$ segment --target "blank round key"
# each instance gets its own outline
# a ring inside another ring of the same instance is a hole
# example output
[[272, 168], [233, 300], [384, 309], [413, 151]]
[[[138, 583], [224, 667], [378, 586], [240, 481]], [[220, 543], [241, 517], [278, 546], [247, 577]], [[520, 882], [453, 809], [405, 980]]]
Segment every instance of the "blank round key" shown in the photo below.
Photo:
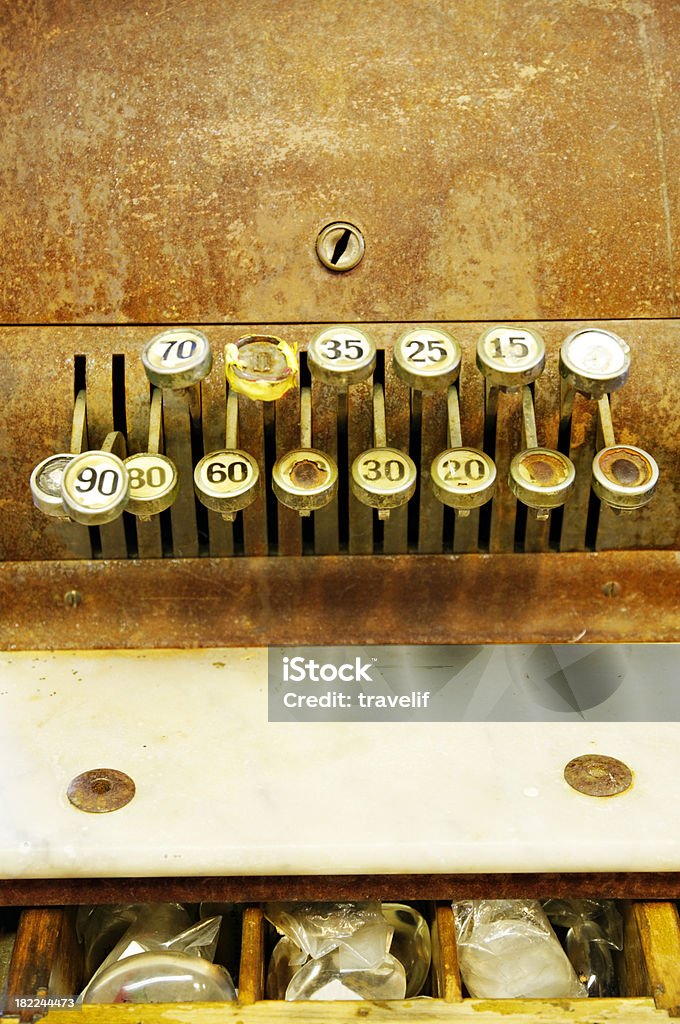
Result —
[[73, 457], [64, 470], [62, 478], [62, 501], [67, 514], [72, 520], [85, 525], [100, 525], [113, 521], [124, 511], [129, 499], [129, 476], [123, 460], [110, 451], [92, 450]]
[[354, 460], [351, 470], [351, 489], [356, 498], [364, 504], [377, 509], [383, 519], [389, 514], [389, 510], [406, 504], [413, 495], [416, 487], [417, 469], [412, 459], [399, 449], [385, 447], [377, 447], [363, 452]]
[[607, 447], [596, 453], [592, 466], [592, 486], [595, 494], [613, 508], [618, 510], [637, 509], [649, 502], [655, 491], [659, 476], [658, 466], [655, 460], [644, 450], [635, 446], [621, 444]]
[[200, 501], [208, 508], [219, 513], [227, 520], [232, 520], [237, 512], [251, 505], [258, 497], [260, 472], [256, 460], [247, 452], [237, 449], [222, 449], [208, 454], [199, 461], [194, 472], [194, 489]]
[[73, 453], [57, 453], [49, 456], [40, 462], [33, 470], [30, 479], [30, 487], [34, 504], [40, 511], [49, 516], [67, 521], [69, 517], [64, 507], [61, 487], [64, 470], [74, 457]]
[[560, 452], [540, 447], [533, 447], [525, 450], [514, 456], [510, 465], [508, 481], [513, 494], [527, 506], [546, 513], [545, 518], [550, 510], [564, 504], [573, 488], [575, 480], [575, 467], [569, 458]]
[[207, 337], [200, 331], [193, 328], [172, 328], [157, 335], [146, 344], [142, 352], [142, 360], [147, 376], [151, 383], [159, 387], [173, 390], [190, 388], [207, 376], [212, 367], [212, 353]]
[[535, 331], [525, 327], [516, 327], [500, 325], [492, 327], [483, 332], [478, 341], [476, 355], [477, 367], [485, 377], [489, 385], [509, 390], [515, 390], [537, 379], [543, 371], [545, 364], [545, 347], [542, 337]]
[[297, 511], [302, 515], [306, 515], [329, 504], [337, 494], [338, 480], [338, 471], [334, 460], [320, 450], [312, 448], [301, 448], [286, 453], [275, 463], [272, 473], [272, 485], [278, 500], [284, 505]]
[[308, 365], [313, 379], [345, 391], [349, 386], [368, 379], [374, 371], [376, 360], [376, 345], [363, 331], [351, 326], [338, 325], [323, 330], [310, 341], [307, 352]]
[[588, 328], [574, 331], [564, 341], [560, 350], [559, 365], [561, 377], [576, 390], [596, 400], [622, 387], [628, 378], [630, 367], [630, 349], [626, 342], [613, 332], [599, 328]]
[[431, 471], [432, 486], [436, 497], [444, 504], [457, 510], [467, 510], [480, 507], [492, 498], [495, 490], [497, 473], [493, 460], [485, 453], [475, 448], [457, 447], [445, 450], [438, 454], [432, 462]]
[[393, 347], [393, 363], [396, 374], [402, 381], [414, 390], [433, 391], [446, 389], [458, 379], [461, 363], [461, 351], [460, 346], [451, 335], [441, 330], [427, 327], [418, 327], [401, 336]]

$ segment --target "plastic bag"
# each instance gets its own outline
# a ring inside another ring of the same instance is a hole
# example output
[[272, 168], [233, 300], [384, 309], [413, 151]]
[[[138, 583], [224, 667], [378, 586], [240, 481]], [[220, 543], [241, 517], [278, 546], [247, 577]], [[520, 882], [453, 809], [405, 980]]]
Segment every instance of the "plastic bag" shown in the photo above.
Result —
[[357, 968], [366, 968], [382, 962], [389, 949], [393, 931], [383, 915], [379, 901], [364, 901], [360, 902], [283, 902], [265, 904], [265, 915], [279, 933], [285, 935], [301, 950], [315, 960], [336, 949], [345, 951], [347, 964], [353, 963]]
[[149, 952], [178, 952], [210, 961], [214, 958], [222, 917], [213, 917], [191, 925], [187, 911], [178, 904], [148, 904], [137, 907], [137, 911], [125, 932], [91, 978], [82, 995], [84, 997], [92, 984], [101, 974], [118, 961]]
[[612, 951], [623, 949], [623, 924], [622, 919], [613, 901], [578, 900], [549, 900], [544, 903], [544, 908], [553, 924], [567, 928], [565, 943], [567, 955], [581, 981], [585, 986], [590, 997], [612, 997], [618, 995], [618, 985]]
[[532, 900], [481, 900], [477, 901], [461, 901], [453, 903], [461, 975], [470, 994], [478, 998], [567, 998], [582, 997], [587, 994], [559, 942], [539, 902]]
[[285, 997], [286, 1001], [305, 1000], [403, 1000], [406, 992], [406, 978], [403, 965], [393, 956], [386, 954], [380, 962], [368, 968], [357, 967], [355, 958], [345, 949], [337, 948], [317, 959], [311, 958], [296, 971], [286, 989]]

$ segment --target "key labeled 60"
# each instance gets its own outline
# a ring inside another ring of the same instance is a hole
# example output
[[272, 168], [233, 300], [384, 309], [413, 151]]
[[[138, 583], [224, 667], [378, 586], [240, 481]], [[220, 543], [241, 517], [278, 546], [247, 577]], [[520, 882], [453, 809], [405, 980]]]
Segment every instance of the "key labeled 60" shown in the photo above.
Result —
[[249, 506], [257, 497], [259, 481], [259, 468], [255, 459], [246, 452], [236, 449], [225, 449], [210, 453], [200, 460], [194, 471], [194, 487], [199, 500], [209, 509], [222, 513], [232, 513]]

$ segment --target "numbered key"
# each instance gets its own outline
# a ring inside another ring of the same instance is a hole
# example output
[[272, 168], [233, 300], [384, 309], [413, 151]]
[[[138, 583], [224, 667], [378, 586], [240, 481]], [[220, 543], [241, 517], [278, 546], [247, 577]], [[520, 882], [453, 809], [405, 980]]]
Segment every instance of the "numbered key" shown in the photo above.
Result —
[[515, 455], [510, 465], [508, 483], [515, 497], [529, 507], [536, 510], [538, 519], [547, 519], [551, 510], [564, 504], [573, 488], [576, 475], [574, 465], [568, 457], [557, 451], [540, 447], [533, 447]]
[[297, 511], [302, 515], [309, 515], [312, 511], [325, 507], [336, 497], [338, 484], [338, 471], [335, 462], [323, 452], [310, 447], [298, 449], [287, 453], [274, 464], [272, 475], [272, 485], [278, 500], [284, 505]]
[[311, 374], [316, 380], [343, 390], [370, 377], [374, 370], [376, 362], [376, 345], [363, 331], [353, 327], [340, 325], [324, 329], [309, 344], [307, 356]]
[[129, 500], [129, 477], [124, 461], [110, 450], [92, 450], [73, 457], [64, 469], [61, 482], [63, 506], [70, 519], [85, 525], [101, 525], [112, 521], [122, 514]]
[[613, 332], [598, 328], [588, 328], [575, 331], [566, 338], [561, 347], [559, 361], [560, 375], [568, 386], [594, 399], [598, 399], [622, 387], [628, 378], [630, 367], [630, 349], [626, 342]]
[[298, 372], [298, 367], [296, 346], [274, 336], [247, 336], [234, 343], [228, 343], [225, 347], [225, 370], [228, 383], [233, 390], [258, 401], [275, 401], [288, 392], [295, 384]]
[[417, 473], [416, 466], [410, 457], [398, 449], [386, 447], [378, 447], [363, 452], [353, 461], [351, 472], [351, 490], [359, 501], [378, 510], [380, 518], [388, 518], [390, 509], [406, 504], [413, 495], [416, 487]]
[[396, 343], [393, 350], [393, 362], [396, 375], [412, 389], [422, 391], [432, 391], [446, 389], [458, 379], [461, 363], [461, 350], [457, 341], [447, 333], [438, 329], [426, 327], [419, 327], [404, 334]]
[[176, 389], [190, 388], [200, 382], [212, 369], [212, 353], [207, 337], [200, 331], [193, 328], [172, 328], [157, 335], [146, 344], [142, 352], [142, 360], [147, 376], [151, 383], [161, 388]]
[[179, 477], [174, 463], [166, 456], [156, 453], [147, 452], [131, 455], [124, 462], [130, 478], [130, 490], [127, 510], [142, 520], [146, 520], [170, 507], [173, 503], [179, 490]]
[[514, 391], [538, 378], [545, 367], [545, 346], [542, 338], [536, 331], [523, 327], [501, 326], [490, 327], [480, 336], [477, 346], [476, 361], [478, 369], [485, 377], [489, 385], [510, 391]]
[[251, 455], [238, 449], [225, 449], [210, 453], [202, 458], [197, 465], [194, 472], [194, 488], [199, 499], [207, 508], [220, 513], [225, 520], [230, 521], [234, 519], [236, 513], [252, 504], [258, 496], [260, 472], [257, 462]]
[[34, 504], [42, 512], [51, 517], [67, 521], [69, 517], [64, 507], [62, 495], [62, 479], [65, 468], [75, 456], [69, 453], [59, 453], [47, 457], [38, 464], [32, 472], [30, 479], [30, 488]]
[[490, 500], [493, 496], [496, 484], [496, 468], [492, 459], [485, 453], [475, 448], [458, 447], [448, 449], [438, 454], [432, 462], [431, 471], [432, 484], [435, 495], [442, 503], [459, 511], [467, 511], [481, 506]]
[[633, 510], [642, 507], [652, 498], [657, 486], [659, 475], [658, 465], [651, 455], [639, 447], [628, 445], [613, 445], [597, 452], [592, 463], [592, 488], [596, 495], [617, 511]]

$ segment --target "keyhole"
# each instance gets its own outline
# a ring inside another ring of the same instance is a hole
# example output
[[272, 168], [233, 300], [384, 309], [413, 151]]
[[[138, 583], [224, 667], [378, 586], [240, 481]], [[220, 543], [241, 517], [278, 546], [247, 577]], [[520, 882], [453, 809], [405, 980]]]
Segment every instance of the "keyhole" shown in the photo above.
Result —
[[334, 247], [333, 253], [331, 257], [331, 263], [335, 266], [344, 254], [346, 250], [352, 235], [349, 229], [345, 229], [337, 241]]

